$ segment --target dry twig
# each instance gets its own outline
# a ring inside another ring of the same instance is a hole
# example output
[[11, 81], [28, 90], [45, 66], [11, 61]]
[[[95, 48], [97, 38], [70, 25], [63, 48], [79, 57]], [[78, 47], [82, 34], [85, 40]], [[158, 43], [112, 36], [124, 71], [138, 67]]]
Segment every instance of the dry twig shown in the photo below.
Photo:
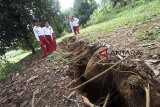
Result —
[[64, 98], [68, 100], [76, 103], [77, 105], [77, 107], [80, 107], [79, 102], [78, 104], [77, 100], [73, 99], [69, 99], [69, 98], [63, 95]]
[[110, 95], [110, 93], [108, 93], [104, 103], [103, 107], [107, 107], [107, 105]]
[[160, 74], [159, 70], [154, 68], [149, 62], [146, 61], [144, 62], [147, 67], [152, 71], [153, 71], [156, 76], [158, 76], [159, 72]]
[[146, 97], [146, 107], [150, 107], [150, 87], [148, 83], [148, 87], [145, 87]]
[[35, 103], [34, 105], [35, 99], [35, 93], [33, 91], [32, 103], [31, 107], [35, 107]]
[[95, 105], [90, 102], [89, 99], [84, 96], [81, 96], [85, 104], [90, 107], [95, 107]]

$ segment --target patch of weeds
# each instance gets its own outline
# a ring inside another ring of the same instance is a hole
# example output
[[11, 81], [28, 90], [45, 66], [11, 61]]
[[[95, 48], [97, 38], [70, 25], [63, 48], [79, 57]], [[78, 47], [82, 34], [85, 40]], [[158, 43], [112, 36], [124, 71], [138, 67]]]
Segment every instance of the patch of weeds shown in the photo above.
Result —
[[0, 61], [0, 80], [6, 77], [8, 73], [9, 74], [10, 72], [17, 71], [19, 69], [20, 65], [19, 63], [12, 63], [8, 61]]
[[49, 59], [53, 61], [59, 60], [63, 63], [61, 64], [67, 64], [68, 62], [68, 58], [67, 60], [66, 56], [63, 51], [58, 50], [58, 51], [55, 52], [49, 56]]
[[154, 28], [148, 31], [143, 32], [139, 32], [136, 34], [138, 39], [141, 41], [154, 40], [160, 40], [160, 31], [157, 29]]
[[62, 61], [62, 62], [65, 66], [68, 62], [68, 59], [67, 58], [63, 58]]
[[49, 55], [49, 59], [54, 60], [60, 59], [62, 56], [62, 51], [57, 51], [53, 53], [54, 54]]
[[150, 53], [151, 57], [154, 59], [159, 59], [160, 58], [160, 54], [159, 50], [152, 50]]

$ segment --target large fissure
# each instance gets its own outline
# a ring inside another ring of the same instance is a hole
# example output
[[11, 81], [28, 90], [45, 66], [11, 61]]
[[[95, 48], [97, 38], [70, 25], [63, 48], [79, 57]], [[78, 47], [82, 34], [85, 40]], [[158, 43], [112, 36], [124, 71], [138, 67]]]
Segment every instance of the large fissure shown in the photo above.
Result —
[[[145, 62], [140, 60], [138, 61], [133, 60], [137, 58], [136, 56], [129, 58], [121, 62], [111, 69], [109, 70], [103, 75], [99, 77], [77, 89], [81, 94], [87, 97], [90, 101], [92, 103], [98, 106], [103, 106], [104, 103], [107, 95], [110, 94], [109, 101], [108, 99], [107, 107], [145, 107], [146, 103], [146, 95], [145, 88], [149, 84], [151, 88], [150, 89], [150, 103], [151, 107], [160, 107], [160, 101], [157, 100], [160, 99], [159, 93], [160, 89], [159, 84], [160, 86], [160, 82], [157, 81], [153, 78], [154, 74], [147, 67], [144, 63]], [[69, 38], [65, 40], [60, 44], [63, 46], [63, 49], [70, 53], [69, 60], [70, 58], [69, 68], [67, 72], [70, 77], [74, 80], [77, 80], [69, 87], [71, 88], [75, 87], [89, 80], [108, 69], [114, 65], [116, 63], [124, 57], [113, 56], [115, 57], [109, 57], [109, 60], [103, 60], [101, 56], [98, 53], [102, 50], [106, 48], [104, 47], [98, 46], [98, 44], [88, 44], [81, 40], [78, 41], [73, 38]], [[141, 59], [139, 56], [138, 58]]]

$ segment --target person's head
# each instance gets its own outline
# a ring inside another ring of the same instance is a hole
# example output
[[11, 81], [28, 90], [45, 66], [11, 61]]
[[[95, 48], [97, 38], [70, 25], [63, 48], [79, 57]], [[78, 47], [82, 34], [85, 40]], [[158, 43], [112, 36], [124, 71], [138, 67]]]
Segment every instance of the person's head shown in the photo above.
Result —
[[48, 27], [50, 26], [50, 21], [48, 20], [45, 21], [45, 26]]
[[38, 19], [34, 19], [34, 25], [36, 26], [40, 26], [40, 23]]

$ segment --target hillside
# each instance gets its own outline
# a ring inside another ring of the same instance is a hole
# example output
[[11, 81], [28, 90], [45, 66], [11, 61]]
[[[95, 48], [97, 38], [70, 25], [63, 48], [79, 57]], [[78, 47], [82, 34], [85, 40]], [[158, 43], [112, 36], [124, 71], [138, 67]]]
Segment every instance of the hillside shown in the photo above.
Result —
[[[42, 58], [41, 54], [27, 56], [18, 63], [22, 66], [17, 70], [8, 74], [6, 78], [0, 80], [0, 106], [3, 107], [71, 107], [91, 107], [95, 106], [97, 107], [101, 106], [108, 107], [160, 107], [160, 71], [160, 31], [160, 0], [154, 0], [140, 5], [127, 6], [117, 11], [114, 17], [104, 22], [90, 26], [81, 30], [81, 34], [76, 37], [72, 37], [72, 34], [67, 35], [57, 40], [58, 42], [58, 50], [52, 54], [47, 58]], [[108, 52], [123, 50], [130, 50], [139, 51], [143, 53], [141, 56], [136, 56], [122, 57], [117, 55], [113, 56], [108, 56], [108, 61], [97, 53], [107, 48], [109, 48]], [[96, 78], [93, 78], [99, 75], [105, 71], [107, 72]], [[94, 79], [91, 82], [90, 79]], [[146, 106], [148, 104], [151, 106]]]

